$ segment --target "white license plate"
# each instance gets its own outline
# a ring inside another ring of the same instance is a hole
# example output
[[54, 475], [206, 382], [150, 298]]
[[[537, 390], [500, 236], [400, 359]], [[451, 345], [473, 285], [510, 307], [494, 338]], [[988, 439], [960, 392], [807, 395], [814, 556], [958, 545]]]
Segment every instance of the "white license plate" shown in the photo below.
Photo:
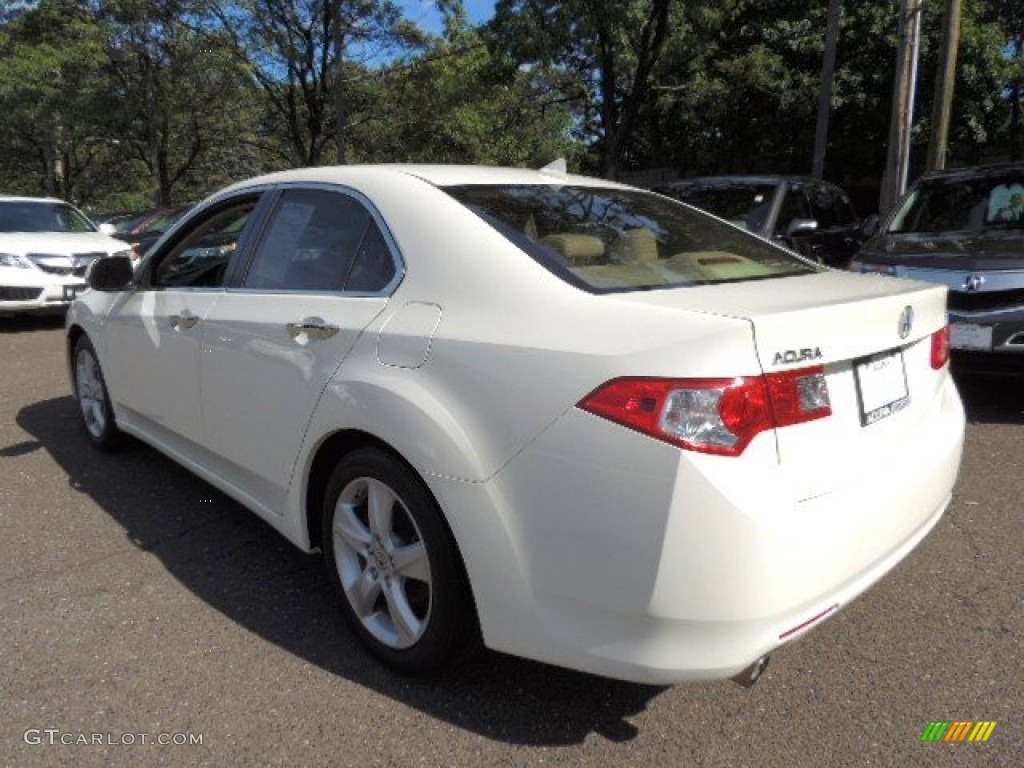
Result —
[[861, 410], [861, 423], [865, 426], [872, 424], [906, 407], [910, 402], [902, 351], [895, 351], [878, 354], [856, 362], [855, 371]]
[[63, 288], [63, 299], [66, 301], [72, 301], [87, 289], [87, 284], [80, 284], [78, 285], [65, 285]]
[[992, 327], [974, 324], [962, 323], [952, 323], [950, 327], [950, 347], [957, 349], [967, 349], [992, 350]]

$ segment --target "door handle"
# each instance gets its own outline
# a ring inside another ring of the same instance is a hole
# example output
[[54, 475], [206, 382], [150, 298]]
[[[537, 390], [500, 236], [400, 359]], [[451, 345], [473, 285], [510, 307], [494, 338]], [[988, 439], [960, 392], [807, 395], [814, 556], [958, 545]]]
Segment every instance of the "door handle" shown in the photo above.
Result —
[[169, 321], [171, 326], [176, 329], [185, 328], [192, 328], [198, 323], [200, 318], [198, 316], [186, 309], [179, 314], [170, 316]]
[[296, 323], [288, 323], [286, 327], [292, 338], [297, 339], [304, 336], [308, 339], [326, 339], [338, 334], [340, 327], [326, 323], [322, 318], [316, 317], [307, 317]]

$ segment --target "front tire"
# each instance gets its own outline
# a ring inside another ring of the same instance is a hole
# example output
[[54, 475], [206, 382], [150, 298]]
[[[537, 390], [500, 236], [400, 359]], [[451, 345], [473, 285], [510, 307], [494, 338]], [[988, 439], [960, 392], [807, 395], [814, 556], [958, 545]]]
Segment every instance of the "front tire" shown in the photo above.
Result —
[[437, 505], [419, 477], [396, 457], [374, 447], [357, 450], [340, 460], [328, 483], [322, 518], [322, 542], [328, 577], [341, 596], [343, 614], [359, 638], [373, 655], [399, 672], [418, 675], [435, 673], [448, 664], [468, 644], [476, 618], [457, 547]]
[[113, 411], [105, 382], [94, 347], [86, 336], [81, 336], [74, 346], [72, 367], [74, 379], [75, 395], [87, 436], [94, 445], [104, 450], [110, 450], [121, 444], [123, 436], [116, 424]]

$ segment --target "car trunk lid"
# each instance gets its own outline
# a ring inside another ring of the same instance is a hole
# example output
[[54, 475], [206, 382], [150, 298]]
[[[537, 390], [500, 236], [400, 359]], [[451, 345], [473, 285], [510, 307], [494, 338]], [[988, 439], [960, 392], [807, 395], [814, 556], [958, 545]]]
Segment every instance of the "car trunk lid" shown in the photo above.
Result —
[[930, 365], [932, 336], [946, 326], [946, 288], [934, 284], [831, 271], [809, 276], [698, 287], [633, 295], [629, 300], [745, 319], [751, 324], [758, 359], [765, 375], [821, 365], [828, 385], [832, 413], [829, 417], [775, 429], [779, 463], [792, 478], [791, 486], [798, 500], [818, 496], [849, 480], [849, 462], [863, 461], [866, 466], [894, 438], [925, 417], [947, 371]]

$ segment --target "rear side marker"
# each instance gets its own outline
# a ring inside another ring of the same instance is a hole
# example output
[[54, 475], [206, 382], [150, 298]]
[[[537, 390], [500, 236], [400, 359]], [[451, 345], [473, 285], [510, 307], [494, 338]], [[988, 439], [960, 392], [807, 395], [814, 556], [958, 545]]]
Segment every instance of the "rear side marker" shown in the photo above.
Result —
[[839, 608], [838, 603], [831, 606], [824, 611], [796, 626], [780, 634], [779, 639], [784, 640], [801, 631], [822, 620]]
[[931, 354], [930, 358], [931, 366], [934, 370], [938, 370], [944, 367], [949, 360], [950, 344], [950, 330], [948, 325], [931, 335]]

